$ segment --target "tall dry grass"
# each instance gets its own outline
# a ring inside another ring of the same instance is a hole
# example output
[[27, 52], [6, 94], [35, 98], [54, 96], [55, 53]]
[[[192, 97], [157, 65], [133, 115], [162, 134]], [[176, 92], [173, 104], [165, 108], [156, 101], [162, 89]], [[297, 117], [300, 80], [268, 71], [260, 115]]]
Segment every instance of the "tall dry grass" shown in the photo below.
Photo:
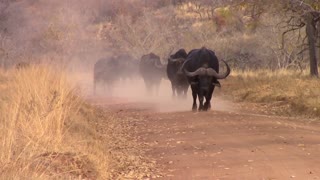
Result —
[[290, 115], [299, 115], [313, 117], [320, 117], [320, 82], [318, 78], [313, 78], [309, 76], [308, 71], [299, 72], [297, 71], [284, 70], [271, 71], [269, 70], [239, 71], [235, 70], [230, 78], [225, 81], [225, 87], [223, 91], [230, 95], [235, 99], [241, 101], [248, 101], [268, 104], [279, 110], [279, 113], [287, 113]]
[[9, 72], [0, 72], [0, 89], [1, 93], [0, 98], [0, 179], [38, 179], [76, 177], [84, 177], [89, 176], [96, 177], [97, 171], [102, 170], [99, 173], [101, 178], [109, 176], [107, 170], [108, 163], [108, 156], [104, 153], [104, 149], [98, 139], [94, 129], [84, 118], [78, 110], [85, 108], [80, 98], [76, 94], [76, 88], [72, 88], [64, 73], [59, 70], [42, 66], [31, 66], [31, 67], [19, 70], [13, 70]]

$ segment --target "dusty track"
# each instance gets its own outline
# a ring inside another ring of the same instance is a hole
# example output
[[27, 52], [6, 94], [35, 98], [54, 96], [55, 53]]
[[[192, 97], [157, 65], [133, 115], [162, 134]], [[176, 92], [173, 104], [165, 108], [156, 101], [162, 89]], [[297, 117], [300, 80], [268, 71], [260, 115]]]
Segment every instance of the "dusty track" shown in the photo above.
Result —
[[176, 179], [180, 180], [197, 179], [272, 179], [320, 179], [320, 122], [306, 119], [288, 118], [268, 115], [268, 109], [260, 109], [248, 104], [233, 103], [217, 98], [213, 98], [213, 110], [208, 112], [191, 112], [191, 98], [186, 101], [171, 100], [170, 84], [164, 84], [157, 99], [145, 95], [142, 82], [136, 82], [126, 87], [119, 86], [115, 92], [119, 95], [127, 94], [128, 98], [106, 98], [90, 97], [90, 101], [126, 119], [130, 116], [133, 120], [131, 124], [134, 130], [134, 134], [140, 142], [148, 145], [147, 155], [156, 161], [159, 167], [163, 169], [164, 175], [159, 179]]
[[[320, 126], [318, 122], [314, 121], [256, 114], [242, 109], [249, 109], [214, 98], [215, 111], [205, 112], [193, 112], [189, 111], [190, 102], [176, 102], [159, 105], [154, 103], [145, 103], [113, 98], [97, 99], [91, 98], [92, 102], [114, 112], [121, 117], [130, 117], [140, 120], [132, 122], [132, 126], [138, 130], [135, 135], [144, 143], [149, 145], [148, 156], [156, 160], [159, 165], [164, 171], [164, 175], [161, 179], [179, 179], [183, 180], [194, 179], [289, 179], [320, 179]], [[177, 103], [186, 105], [173, 112], [167, 112]], [[222, 108], [219, 104], [223, 104]]]

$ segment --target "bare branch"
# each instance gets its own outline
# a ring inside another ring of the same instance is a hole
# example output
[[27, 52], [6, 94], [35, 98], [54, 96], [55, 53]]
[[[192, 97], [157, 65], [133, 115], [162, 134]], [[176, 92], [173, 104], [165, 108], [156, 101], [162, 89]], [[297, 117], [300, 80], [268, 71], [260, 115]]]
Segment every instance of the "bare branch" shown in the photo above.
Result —
[[299, 55], [303, 53], [309, 49], [309, 47], [307, 47], [303, 49], [296, 54]]
[[293, 27], [290, 29], [282, 33], [282, 44], [281, 49], [285, 48], [284, 47], [284, 38], [287, 33], [300, 29], [304, 26], [306, 25], [303, 23], [302, 22], [299, 26]]

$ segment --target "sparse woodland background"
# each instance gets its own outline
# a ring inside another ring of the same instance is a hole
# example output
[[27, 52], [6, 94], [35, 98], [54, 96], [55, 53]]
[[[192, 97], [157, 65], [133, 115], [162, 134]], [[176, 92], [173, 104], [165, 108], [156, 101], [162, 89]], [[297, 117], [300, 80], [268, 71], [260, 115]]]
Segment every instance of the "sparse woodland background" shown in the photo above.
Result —
[[[188, 51], [204, 46], [214, 50], [219, 58], [225, 59], [232, 67], [232, 75], [222, 82], [223, 89], [215, 91], [220, 95], [238, 101], [246, 101], [262, 103], [266, 106], [268, 113], [320, 118], [320, 85], [318, 77], [318, 61], [320, 57], [320, 0], [314, 0], [132, 0], [0, 0], [0, 179], [122, 179], [126, 178], [135, 179], [158, 177], [154, 162], [149, 160], [143, 155], [144, 149], [139, 142], [130, 135], [133, 129], [126, 123], [126, 119], [120, 121], [115, 117], [85, 103], [76, 84], [82, 81], [92, 81], [93, 66], [99, 58], [121, 53], [128, 53], [138, 60], [143, 54], [152, 52], [161, 56], [162, 62], [166, 63], [169, 54], [183, 47]], [[18, 62], [27, 62], [31, 64], [28, 68], [17, 69], [13, 68]], [[86, 86], [92, 88], [90, 82]]]
[[[50, 0], [2, 0], [0, 4], [0, 58], [1, 66], [7, 68], [20, 61], [28, 61], [38, 63], [44, 61], [65, 66], [72, 70], [89, 70], [83, 68], [92, 66], [98, 58], [117, 52], [129, 53], [138, 59], [145, 53], [153, 52], [161, 56], [164, 64], [168, 55], [179, 48], [184, 48], [188, 50], [205, 46], [214, 50], [220, 58], [224, 58], [234, 67], [242, 70], [263, 68], [272, 70], [279, 69], [286, 69], [303, 70], [309, 67], [310, 58], [319, 58], [319, 33], [319, 0], [302, 1], [288, 0], [283, 1], [249, 0], [224, 1], [220, 0], [121, 0], [93, 0], [89, 1], [81, 0], [58, 1]], [[311, 24], [314, 42], [314, 53], [315, 57], [311, 57], [309, 50], [310, 41], [306, 35], [308, 12], [312, 17]]]

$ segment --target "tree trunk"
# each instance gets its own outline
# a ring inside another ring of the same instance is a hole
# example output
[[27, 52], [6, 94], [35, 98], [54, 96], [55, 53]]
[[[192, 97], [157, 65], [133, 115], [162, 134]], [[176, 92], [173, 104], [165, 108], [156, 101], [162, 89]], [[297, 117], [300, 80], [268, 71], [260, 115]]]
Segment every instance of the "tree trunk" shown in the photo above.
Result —
[[317, 29], [317, 35], [318, 39], [317, 37], [318, 51], [318, 57], [317, 57], [319, 61], [320, 59], [320, 22], [319, 20], [316, 27]]
[[315, 23], [313, 17], [311, 13], [309, 13], [305, 16], [306, 24], [306, 32], [308, 40], [310, 64], [310, 75], [318, 77], [318, 64], [317, 60], [316, 43], [316, 35], [315, 37], [316, 32], [316, 28]]

